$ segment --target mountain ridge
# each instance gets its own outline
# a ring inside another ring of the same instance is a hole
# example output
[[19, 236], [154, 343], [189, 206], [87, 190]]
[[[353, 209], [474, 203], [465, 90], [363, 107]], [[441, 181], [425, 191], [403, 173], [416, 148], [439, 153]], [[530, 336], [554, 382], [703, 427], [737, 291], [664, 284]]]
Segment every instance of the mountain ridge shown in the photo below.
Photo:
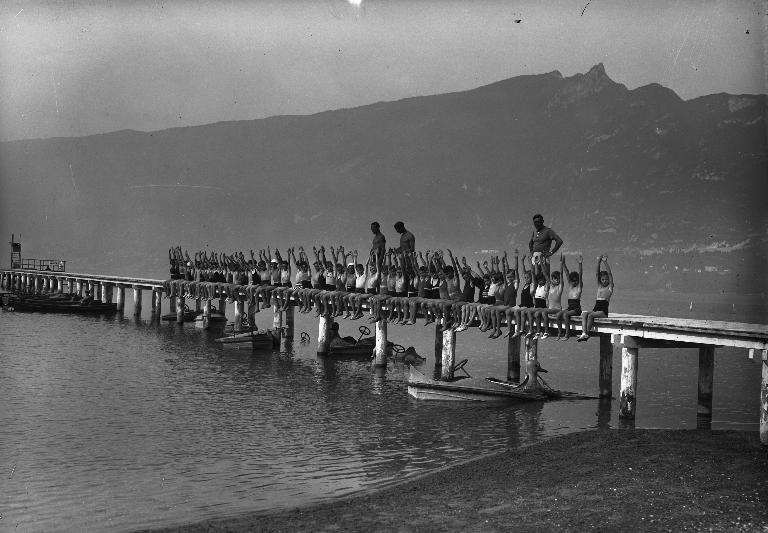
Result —
[[[685, 101], [658, 83], [630, 90], [610, 78], [600, 63], [585, 73], [563, 78], [559, 72], [513, 77], [465, 91], [409, 98], [305, 115], [287, 115], [144, 132], [124, 130], [85, 137], [0, 142], [0, 197], [18, 199], [1, 209], [0, 224], [7, 232], [24, 233], [41, 246], [112, 268], [133, 259], [112, 242], [161, 259], [138, 259], [137, 268], [159, 268], [166, 247], [178, 242], [190, 248], [241, 249], [293, 243], [344, 242], [366, 249], [369, 220], [378, 219], [386, 229], [396, 220], [404, 219], [425, 247], [449, 246], [459, 250], [526, 246], [532, 212], [539, 210], [566, 239], [566, 251], [607, 249], [629, 257], [646, 249], [668, 249], [680, 243], [742, 242], [743, 231], [757, 235], [750, 246], [758, 259], [749, 272], [762, 265], [766, 223], [758, 198], [766, 192], [765, 96], [717, 94]], [[88, 245], [73, 245], [47, 235], [51, 228], [74, 231], [79, 220]], [[19, 205], [33, 206], [40, 217], [20, 224], [26, 213]], [[99, 246], [118, 254], [120, 259], [100, 259]], [[397, 234], [385, 231], [391, 241]]]

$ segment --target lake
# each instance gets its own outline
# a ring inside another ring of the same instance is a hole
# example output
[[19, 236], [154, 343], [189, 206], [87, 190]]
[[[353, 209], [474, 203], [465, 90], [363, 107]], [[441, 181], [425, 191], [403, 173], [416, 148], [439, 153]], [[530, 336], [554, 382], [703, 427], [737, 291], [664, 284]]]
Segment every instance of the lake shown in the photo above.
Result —
[[[125, 317], [85, 317], [0, 311], [0, 531], [127, 531], [310, 503], [383, 486], [456, 462], [566, 433], [600, 426], [619, 427], [617, 399], [606, 409], [596, 400], [488, 405], [419, 402], [407, 396], [404, 377], [408, 368], [391, 359], [384, 377], [375, 376], [369, 360], [325, 360], [316, 357], [317, 318], [296, 312], [295, 341], [289, 350], [257, 352], [224, 349], [212, 341], [216, 335], [192, 326], [150, 322], [149, 309], [134, 319], [129, 296]], [[695, 349], [657, 350], [640, 350], [636, 427], [695, 429], [698, 355]], [[716, 350], [712, 429], [758, 430], [760, 363], [747, 358], [746, 350]], [[612, 311], [766, 323], [765, 304], [759, 298], [618, 293]], [[548, 382], [558, 389], [598, 395], [598, 340], [587, 343], [540, 341], [538, 354]], [[492, 340], [475, 329], [457, 334], [457, 359], [469, 358], [468, 370], [473, 376], [506, 376], [506, 339]], [[434, 327], [389, 327], [389, 339], [428, 356], [423, 368], [429, 373], [434, 367]], [[340, 321], [341, 334], [355, 336], [365, 321]], [[620, 361], [618, 349], [613, 362], [614, 396], [618, 396]], [[271, 327], [272, 313], [258, 313], [257, 325]], [[313, 339], [307, 345], [299, 342], [301, 331]]]

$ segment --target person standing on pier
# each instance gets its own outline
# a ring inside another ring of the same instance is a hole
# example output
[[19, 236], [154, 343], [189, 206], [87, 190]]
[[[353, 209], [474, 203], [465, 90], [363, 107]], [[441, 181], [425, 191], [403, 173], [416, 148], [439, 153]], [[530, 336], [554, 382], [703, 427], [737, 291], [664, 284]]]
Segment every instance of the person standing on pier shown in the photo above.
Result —
[[394, 228], [400, 235], [400, 246], [394, 251], [404, 254], [415, 251], [415, 238], [413, 234], [405, 228], [403, 221], [399, 221], [394, 224]]
[[[536, 266], [546, 267], [548, 272], [549, 257], [556, 253], [563, 244], [563, 240], [557, 235], [555, 231], [544, 225], [544, 220], [542, 214], [535, 214], [533, 217], [534, 230], [529, 243], [529, 249], [531, 253], [531, 260], [534, 271]], [[551, 247], [553, 240], [555, 244], [554, 248]]]
[[[371, 230], [374, 235], [372, 243], [371, 254], [381, 260], [385, 257], [386, 249], [386, 240], [385, 236], [381, 233], [380, 228], [380, 224], [375, 221], [371, 223]], [[379, 267], [382, 265], [376, 265]]]

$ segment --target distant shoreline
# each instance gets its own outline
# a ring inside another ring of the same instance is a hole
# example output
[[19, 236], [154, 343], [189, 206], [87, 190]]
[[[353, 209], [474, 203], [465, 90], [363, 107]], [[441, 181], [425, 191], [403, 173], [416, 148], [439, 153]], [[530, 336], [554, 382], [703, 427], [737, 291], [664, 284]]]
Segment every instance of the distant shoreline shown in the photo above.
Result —
[[768, 448], [760, 446], [757, 432], [686, 430], [591, 430], [561, 436], [448, 467], [390, 487], [332, 501], [285, 510], [251, 514], [153, 530], [166, 532], [275, 531], [508, 531], [512, 528], [527, 530], [704, 530], [753, 531], [768, 528]]

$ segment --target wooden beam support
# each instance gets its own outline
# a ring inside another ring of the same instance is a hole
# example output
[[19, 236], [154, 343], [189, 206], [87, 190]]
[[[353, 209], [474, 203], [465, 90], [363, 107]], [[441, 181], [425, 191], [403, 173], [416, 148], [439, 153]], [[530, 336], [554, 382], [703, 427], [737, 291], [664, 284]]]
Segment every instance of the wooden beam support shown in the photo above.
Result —
[[521, 344], [519, 336], [515, 337], [510, 336], [508, 339], [507, 354], [508, 355], [507, 362], [507, 381], [519, 383], [520, 379], [521, 368], [520, 361], [520, 350]]
[[244, 302], [238, 299], [235, 302], [234, 320], [233, 327], [234, 332], [240, 332], [242, 329], [242, 320], [244, 312]]
[[620, 392], [620, 418], [629, 419], [634, 420], [636, 412], [637, 375], [638, 357], [638, 348], [634, 338], [625, 335], [622, 339], [622, 366]]
[[374, 361], [374, 368], [386, 368], [387, 364], [387, 320], [380, 320], [375, 323], [375, 338]]
[[437, 318], [435, 322], [435, 334], [434, 347], [435, 363], [435, 367], [438, 368], [442, 366], [443, 341], [443, 337], [441, 323], [441, 319]]
[[761, 445], [768, 446], [768, 350], [762, 350], [762, 369], [760, 395], [760, 435]]
[[706, 346], [699, 348], [698, 398], [697, 416], [702, 417], [711, 418], [712, 414], [713, 387], [715, 346]]
[[176, 317], [176, 321], [179, 325], [184, 323], [184, 318], [185, 298], [179, 295], [175, 311]]
[[599, 398], [612, 398], [612, 373], [613, 351], [612, 334], [599, 334], [599, 358]]
[[527, 379], [523, 389], [530, 392], [535, 391], [539, 389], [538, 376], [538, 356], [537, 352], [538, 348], [538, 339], [525, 337], [525, 367]]
[[[140, 316], [142, 307], [142, 289], [136, 286], [133, 286], [134, 315], [135, 316]], [[78, 286], [79, 292], [82, 288], [79, 280], [78, 282], [79, 288]]]
[[333, 322], [333, 318], [322, 315], [319, 317], [318, 334], [318, 341], [317, 356], [327, 356], [329, 349], [330, 335]]
[[442, 332], [441, 365], [442, 369], [441, 374], [441, 379], [445, 381], [452, 381], [454, 378], [455, 354], [456, 336], [455, 329], [449, 328]]
[[125, 286], [121, 284], [117, 285], [116, 305], [118, 312], [123, 313], [125, 304]]

